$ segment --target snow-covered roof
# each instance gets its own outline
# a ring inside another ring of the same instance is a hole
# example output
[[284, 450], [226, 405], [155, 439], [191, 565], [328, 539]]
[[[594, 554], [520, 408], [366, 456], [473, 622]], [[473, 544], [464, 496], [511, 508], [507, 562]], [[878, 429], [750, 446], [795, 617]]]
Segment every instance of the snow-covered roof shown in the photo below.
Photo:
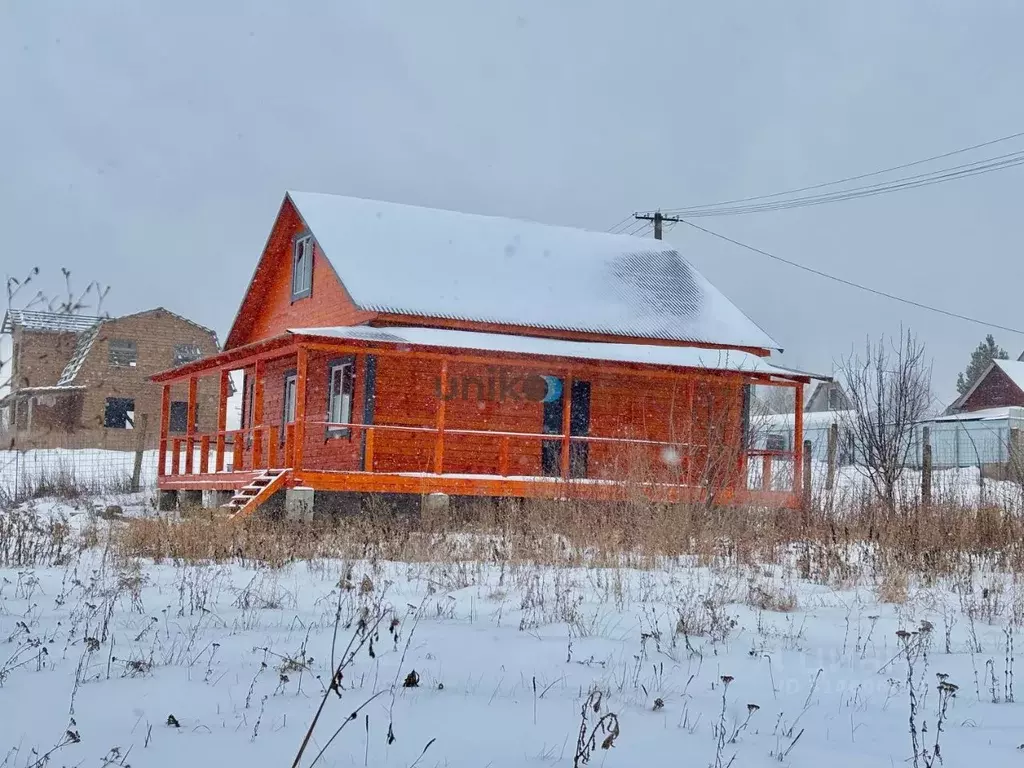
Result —
[[994, 360], [993, 362], [1009, 377], [1018, 388], [1024, 391], [1024, 362], [1020, 361], [1002, 360]]
[[10, 334], [16, 326], [31, 331], [64, 332], [79, 333], [88, 329], [101, 320], [99, 317], [67, 313], [44, 311], [11, 309], [6, 312], [1, 332]]
[[780, 346], [718, 290], [667, 242], [516, 220], [317, 193], [289, 192], [289, 197], [357, 306], [364, 310], [522, 326], [770, 349]]
[[996, 407], [939, 416], [929, 421], [935, 422], [968, 421], [985, 421], [1015, 419], [1024, 419], [1024, 407]]
[[636, 363], [716, 370], [738, 371], [791, 378], [807, 375], [771, 365], [763, 358], [747, 352], [714, 350], [691, 347], [569, 341], [556, 339], [419, 327], [375, 328], [364, 326], [288, 329], [291, 334], [339, 338], [404, 345], [439, 347], [492, 352], [503, 352], [589, 360]]
[[996, 367], [1003, 371], [1020, 390], [1024, 392], [1024, 361], [1016, 361], [997, 359], [993, 359], [982, 374], [976, 378], [969, 388], [954, 401], [949, 407], [948, 412], [953, 415], [957, 413], [982, 383]]
[[[803, 425], [805, 429], [830, 427], [833, 423], [841, 424], [845, 420], [851, 419], [854, 412], [849, 410], [835, 410], [831, 411], [823, 411], [803, 412]], [[758, 421], [769, 427], [775, 427], [792, 429], [795, 425], [795, 415], [791, 412], [781, 414], [768, 414], [758, 417]]]

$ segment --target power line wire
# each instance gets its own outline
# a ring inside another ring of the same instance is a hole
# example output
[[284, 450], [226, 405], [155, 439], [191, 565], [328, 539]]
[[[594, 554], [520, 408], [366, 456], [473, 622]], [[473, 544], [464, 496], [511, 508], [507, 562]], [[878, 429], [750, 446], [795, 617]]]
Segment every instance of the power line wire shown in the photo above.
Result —
[[753, 205], [712, 208], [680, 209], [663, 209], [674, 214], [691, 218], [743, 214], [811, 206], [916, 188], [992, 172], [1024, 164], [1024, 151], [1021, 151], [935, 171], [835, 192], [787, 199]]
[[737, 246], [815, 275], [882, 297], [949, 317], [1008, 332], [1024, 335], [1024, 330], [990, 322], [937, 307], [903, 297], [830, 274], [818, 269], [807, 266], [742, 242], [689, 221], [681, 220], [686, 225]]
[[940, 154], [887, 168], [831, 181], [819, 183], [770, 194], [753, 196], [700, 205], [686, 207], [685, 210], [690, 210], [724, 206], [784, 196], [859, 180], [927, 163], [1015, 139], [1024, 137], [1024, 131], [1016, 133]]
[[609, 228], [607, 231], [612, 233], [616, 233], [621, 230], [625, 228], [625, 226], [634, 220], [634, 216], [631, 212], [630, 214], [628, 214], [621, 220], [616, 224]]

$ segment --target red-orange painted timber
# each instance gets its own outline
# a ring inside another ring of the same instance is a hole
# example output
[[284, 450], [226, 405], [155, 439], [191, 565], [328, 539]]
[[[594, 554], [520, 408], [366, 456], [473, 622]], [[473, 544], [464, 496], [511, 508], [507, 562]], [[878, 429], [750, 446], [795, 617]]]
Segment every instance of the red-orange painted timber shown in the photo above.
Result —
[[[225, 344], [225, 352], [153, 377], [165, 385], [161, 424], [160, 488], [238, 488], [257, 470], [290, 467], [289, 482], [327, 490], [371, 492], [440, 492], [475, 495], [558, 495], [570, 486], [589, 498], [612, 498], [633, 486], [659, 490], [660, 498], [711, 497], [724, 501], [756, 498], [745, 486], [749, 455], [763, 458], [769, 477], [773, 461], [801, 459], [803, 422], [797, 410], [795, 451], [771, 455], [744, 449], [744, 388], [760, 383], [793, 387], [798, 398], [808, 377], [801, 374], [774, 377], [743, 372], [466, 350], [447, 347], [402, 346], [386, 341], [335, 338], [312, 331], [299, 336], [288, 329], [360, 325], [376, 327], [416, 326], [594, 342], [682, 346], [741, 351], [767, 357], [768, 349], [531, 327], [363, 310], [357, 305], [319, 245], [313, 242], [310, 292], [292, 296], [293, 251], [296, 240], [308, 231], [290, 200], [284, 200]], [[199, 378], [219, 377], [220, 401], [216, 433], [196, 435], [192, 415]], [[169, 387], [189, 382], [189, 415], [183, 472], [180, 459], [181, 440], [169, 441]], [[351, 405], [346, 424], [329, 424], [330, 369], [341, 361], [353, 365], [344, 390]], [[227, 431], [228, 371], [245, 370], [242, 430]], [[562, 399], [548, 404], [525, 390], [547, 377], [561, 381]], [[756, 499], [798, 498], [801, 471], [796, 467], [793, 488], [779, 494], [759, 488]], [[201, 448], [216, 447], [213, 473], [205, 456], [194, 473], [192, 450], [198, 441]], [[285, 380], [296, 376], [295, 403], [285, 405]], [[224, 472], [228, 438], [232, 440], [232, 472]], [[590, 400], [573, 403], [574, 381]], [[166, 452], [173, 443], [171, 466], [167, 472]], [[334, 257], [359, 259], [357, 252]], [[569, 481], [579, 473], [586, 482]]]

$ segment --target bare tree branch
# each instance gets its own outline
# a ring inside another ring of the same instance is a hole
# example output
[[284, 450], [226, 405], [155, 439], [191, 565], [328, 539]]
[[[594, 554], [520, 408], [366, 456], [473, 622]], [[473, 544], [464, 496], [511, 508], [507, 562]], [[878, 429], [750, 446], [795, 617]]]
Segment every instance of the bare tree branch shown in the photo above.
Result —
[[842, 415], [843, 425], [853, 439], [857, 456], [856, 464], [868, 479], [876, 493], [891, 514], [897, 510], [897, 493], [913, 444], [914, 426], [926, 416], [932, 401], [930, 388], [931, 368], [925, 361], [925, 348], [912, 333], [901, 329], [899, 337], [889, 338], [883, 337], [876, 343], [867, 340], [863, 356], [852, 354], [841, 362], [839, 369], [852, 408]]

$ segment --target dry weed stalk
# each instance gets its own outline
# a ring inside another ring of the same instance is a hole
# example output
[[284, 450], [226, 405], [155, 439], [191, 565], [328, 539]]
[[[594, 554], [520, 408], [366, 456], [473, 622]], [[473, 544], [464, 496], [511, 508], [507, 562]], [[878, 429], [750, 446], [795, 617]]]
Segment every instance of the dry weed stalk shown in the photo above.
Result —
[[[620, 734], [618, 715], [608, 710], [601, 715], [601, 709], [603, 702], [603, 694], [597, 689], [591, 691], [581, 708], [581, 721], [576, 750], [573, 763], [573, 768], [578, 768], [589, 763], [593, 752], [599, 746], [604, 750], [612, 749]], [[592, 713], [598, 719], [588, 728]], [[597, 739], [603, 736], [599, 745]]]

